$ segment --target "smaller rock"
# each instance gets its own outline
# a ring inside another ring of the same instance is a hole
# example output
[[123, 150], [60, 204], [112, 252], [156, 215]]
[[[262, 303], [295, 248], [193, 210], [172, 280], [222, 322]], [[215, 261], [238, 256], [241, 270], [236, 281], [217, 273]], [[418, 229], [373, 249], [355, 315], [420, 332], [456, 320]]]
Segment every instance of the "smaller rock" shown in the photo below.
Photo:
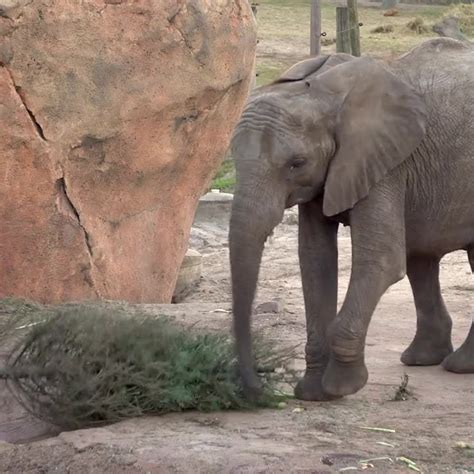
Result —
[[290, 209], [286, 211], [285, 212], [283, 222], [284, 225], [298, 225], [298, 213], [297, 209]]
[[194, 225], [205, 225], [210, 224], [227, 229], [229, 224], [232, 204], [233, 199], [233, 195], [228, 193], [214, 192], [209, 192], [200, 198], [198, 206], [195, 214]]
[[184, 258], [180, 269], [172, 301], [177, 303], [183, 300], [185, 296], [187, 296], [200, 280], [202, 268], [202, 255], [197, 251], [189, 248]]
[[72, 445], [77, 452], [82, 452], [95, 445], [108, 445], [113, 436], [112, 432], [104, 428], [92, 428], [60, 433], [58, 437], [60, 439], [66, 443]]
[[390, 9], [386, 11], [385, 11], [383, 15], [384, 16], [388, 17], [391, 16], [397, 16], [399, 12], [397, 9]]
[[267, 314], [271, 313], [278, 314], [283, 312], [284, 308], [284, 302], [281, 298], [262, 303], [258, 305], [255, 309], [255, 314]]

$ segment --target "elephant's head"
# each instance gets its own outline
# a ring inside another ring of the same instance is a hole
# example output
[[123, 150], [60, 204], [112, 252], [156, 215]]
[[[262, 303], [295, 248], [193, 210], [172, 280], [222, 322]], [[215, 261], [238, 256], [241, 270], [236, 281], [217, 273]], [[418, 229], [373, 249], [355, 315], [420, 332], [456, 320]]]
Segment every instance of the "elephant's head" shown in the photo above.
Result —
[[317, 57], [297, 64], [271, 85], [257, 89], [251, 97], [235, 130], [232, 147], [237, 173], [237, 186], [234, 198], [230, 227], [230, 252], [232, 276], [234, 327], [243, 382], [249, 393], [257, 388], [258, 380], [253, 367], [250, 331], [250, 315], [257, 282], [260, 263], [265, 240], [282, 218], [285, 208], [322, 197], [324, 214], [329, 217], [350, 209], [360, 200], [367, 196], [371, 187], [409, 156], [419, 144], [424, 134], [425, 108], [423, 99], [406, 83], [375, 61], [367, 58], [356, 59], [344, 53], [326, 57]]

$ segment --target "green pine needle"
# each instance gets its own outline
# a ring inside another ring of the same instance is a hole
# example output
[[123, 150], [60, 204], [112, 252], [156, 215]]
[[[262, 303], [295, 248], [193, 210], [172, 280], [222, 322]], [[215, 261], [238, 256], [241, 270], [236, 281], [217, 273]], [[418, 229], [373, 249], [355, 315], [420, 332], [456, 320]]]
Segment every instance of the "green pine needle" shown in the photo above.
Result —
[[277, 373], [273, 369], [284, 366], [291, 355], [287, 352], [276, 352], [270, 344], [259, 340], [256, 357], [258, 366], [267, 368], [260, 374], [264, 388], [262, 398], [254, 405], [243, 396], [237, 371], [233, 342], [227, 335], [203, 333], [178, 327], [168, 318], [138, 314], [131, 316], [118, 309], [108, 310], [86, 305], [76, 305], [41, 314], [36, 325], [28, 325], [15, 345], [0, 377], [6, 378], [10, 388], [20, 402], [37, 417], [65, 428], [80, 428], [100, 423], [107, 423], [147, 414], [159, 414], [187, 410], [206, 411], [253, 408], [257, 406], [273, 407], [286, 397], [276, 389], [281, 381], [294, 381], [295, 374], [289, 372]]

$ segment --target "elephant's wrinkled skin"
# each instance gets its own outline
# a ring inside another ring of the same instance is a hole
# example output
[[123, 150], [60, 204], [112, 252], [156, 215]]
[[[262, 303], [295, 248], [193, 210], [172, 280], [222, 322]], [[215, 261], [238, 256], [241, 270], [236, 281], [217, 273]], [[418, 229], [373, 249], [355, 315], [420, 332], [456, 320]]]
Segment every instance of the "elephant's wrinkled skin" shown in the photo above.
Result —
[[[441, 296], [439, 281], [439, 263], [444, 254], [464, 248], [474, 272], [474, 49], [452, 39], [437, 39], [426, 42], [389, 65], [366, 58], [355, 58], [344, 54], [316, 57], [297, 64], [272, 84], [256, 90], [249, 101], [234, 134], [233, 151], [237, 169], [237, 184], [230, 225], [230, 252], [232, 275], [234, 327], [243, 384], [249, 396], [259, 395], [259, 383], [253, 363], [250, 329], [251, 310], [265, 240], [282, 218], [285, 208], [299, 204], [299, 253], [307, 321], [306, 372], [294, 391], [298, 399], [323, 400], [355, 393], [366, 384], [368, 374], [364, 361], [364, 346], [369, 322], [379, 300], [389, 286], [408, 275], [414, 294], [417, 316], [417, 330], [413, 341], [402, 355], [402, 362], [408, 365], [442, 365], [448, 370], [461, 373], [474, 373], [474, 331], [472, 327], [464, 344], [454, 353], [451, 342], [451, 320]], [[352, 249], [352, 268], [349, 286], [342, 308], [337, 313], [337, 231], [340, 223], [351, 225]]]

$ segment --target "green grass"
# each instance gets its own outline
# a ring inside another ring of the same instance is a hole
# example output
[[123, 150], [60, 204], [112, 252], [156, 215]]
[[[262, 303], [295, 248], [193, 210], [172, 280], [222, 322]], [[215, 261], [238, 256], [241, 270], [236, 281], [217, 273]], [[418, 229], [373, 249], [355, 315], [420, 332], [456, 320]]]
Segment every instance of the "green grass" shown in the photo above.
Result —
[[218, 189], [223, 192], [233, 193], [235, 188], [235, 169], [233, 160], [225, 160], [221, 165], [211, 184], [211, 189]]

